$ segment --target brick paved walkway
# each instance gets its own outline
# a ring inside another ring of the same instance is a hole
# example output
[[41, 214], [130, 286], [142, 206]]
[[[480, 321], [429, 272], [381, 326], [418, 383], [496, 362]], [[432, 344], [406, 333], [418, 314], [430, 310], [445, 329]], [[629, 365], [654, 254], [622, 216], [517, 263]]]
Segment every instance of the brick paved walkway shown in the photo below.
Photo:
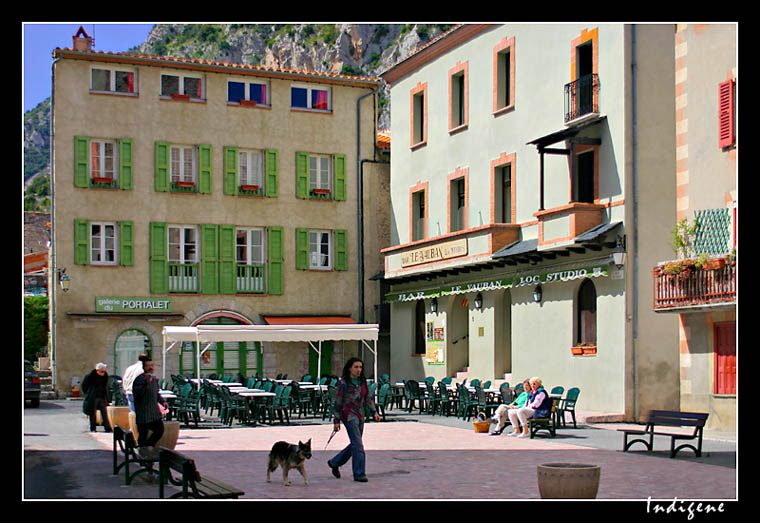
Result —
[[[350, 464], [342, 469], [342, 480], [333, 478], [325, 462], [349, 442], [343, 429], [324, 451], [331, 429], [329, 424], [314, 424], [283, 426], [182, 429], [176, 450], [195, 459], [200, 471], [223, 480], [244, 490], [246, 499], [539, 499], [536, 465], [552, 462], [595, 463], [602, 467], [598, 499], [678, 500], [695, 499], [703, 500], [736, 499], [736, 467], [713, 465], [709, 456], [696, 460], [688, 449], [672, 460], [664, 449], [649, 455], [642, 452], [624, 452], [566, 443], [562, 439], [494, 437], [462, 428], [399, 420], [394, 422], [366, 424], [364, 437], [369, 482], [364, 484], [351, 481]], [[294, 442], [310, 439], [314, 457], [306, 464], [311, 484], [306, 487], [296, 470], [291, 473], [292, 487], [282, 486], [280, 470], [274, 473], [272, 483], [266, 483], [267, 454], [273, 443], [280, 440]], [[112, 443], [110, 434], [96, 433], [90, 436], [110, 451]], [[146, 497], [157, 497], [157, 485], [134, 485], [135, 489], [145, 489]], [[123, 478], [114, 478], [108, 469], [101, 471], [103, 477], [123, 484]]]

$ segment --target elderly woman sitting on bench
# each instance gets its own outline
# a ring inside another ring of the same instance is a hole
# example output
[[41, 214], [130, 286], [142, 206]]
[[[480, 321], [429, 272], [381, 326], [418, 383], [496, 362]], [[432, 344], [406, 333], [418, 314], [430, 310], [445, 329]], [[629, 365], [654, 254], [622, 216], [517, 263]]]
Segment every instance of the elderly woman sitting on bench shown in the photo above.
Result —
[[[515, 430], [507, 436], [516, 436], [521, 438], [529, 436], [528, 420], [532, 418], [543, 418], [548, 417], [552, 406], [552, 400], [549, 395], [543, 387], [541, 379], [537, 377], [533, 377], [529, 381], [531, 389], [527, 403], [524, 407], [516, 409], [508, 409], [508, 415], [509, 419]], [[518, 431], [518, 427], [522, 427], [522, 432]]]

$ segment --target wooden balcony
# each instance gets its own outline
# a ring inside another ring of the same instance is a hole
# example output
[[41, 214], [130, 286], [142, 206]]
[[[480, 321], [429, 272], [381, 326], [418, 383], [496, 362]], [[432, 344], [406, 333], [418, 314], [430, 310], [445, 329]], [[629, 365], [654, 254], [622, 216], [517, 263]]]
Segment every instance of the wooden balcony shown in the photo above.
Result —
[[735, 306], [737, 289], [736, 282], [736, 261], [727, 261], [723, 267], [715, 269], [699, 268], [685, 264], [688, 268], [681, 272], [670, 271], [666, 270], [667, 263], [653, 268], [653, 307], [655, 312], [671, 311], [686, 312], [693, 310], [698, 310], [723, 306]]

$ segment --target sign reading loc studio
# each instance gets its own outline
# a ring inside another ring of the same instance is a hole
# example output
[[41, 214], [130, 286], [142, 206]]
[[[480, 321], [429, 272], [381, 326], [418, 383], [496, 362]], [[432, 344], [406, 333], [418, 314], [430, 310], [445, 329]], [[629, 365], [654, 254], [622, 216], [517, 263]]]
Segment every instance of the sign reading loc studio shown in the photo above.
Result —
[[163, 298], [137, 297], [128, 297], [96, 296], [95, 301], [95, 312], [125, 313], [167, 312], [171, 312], [172, 304], [171, 299]]
[[391, 293], [386, 295], [386, 302], [401, 301], [408, 301], [449, 295], [520, 287], [526, 285], [534, 285], [546, 283], [570, 281], [581, 278], [607, 276], [607, 264], [594, 266], [549, 272], [521, 275], [446, 286], [426, 290]]

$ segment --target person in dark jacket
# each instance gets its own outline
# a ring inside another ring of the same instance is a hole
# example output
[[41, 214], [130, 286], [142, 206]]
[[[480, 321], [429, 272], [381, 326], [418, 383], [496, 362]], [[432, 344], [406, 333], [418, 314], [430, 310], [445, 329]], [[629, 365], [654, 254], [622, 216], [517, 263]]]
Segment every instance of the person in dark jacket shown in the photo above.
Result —
[[81, 390], [84, 395], [83, 412], [89, 416], [90, 426], [90, 431], [95, 433], [97, 425], [97, 412], [101, 412], [102, 423], [106, 432], [112, 432], [108, 418], [106, 406], [110, 403], [110, 392], [108, 389], [108, 375], [106, 370], [107, 366], [105, 363], [98, 363], [95, 367], [82, 381], [81, 386]]
[[164, 432], [164, 427], [161, 412], [158, 405], [160, 402], [164, 408], [169, 408], [166, 402], [159, 394], [159, 381], [153, 376], [154, 366], [152, 361], [143, 361], [144, 372], [134, 379], [133, 389], [135, 412], [138, 434], [138, 447], [143, 447], [141, 454], [155, 453], [155, 445], [161, 438]]
[[363, 370], [363, 362], [357, 358], [350, 358], [346, 363], [343, 370], [343, 375], [336, 386], [336, 400], [334, 406], [334, 432], [339, 431], [341, 421], [345, 425], [350, 442], [348, 446], [327, 462], [335, 478], [340, 478], [339, 468], [351, 458], [354, 481], [367, 482], [365, 471], [365, 454], [362, 439], [365, 405], [378, 423], [381, 419], [377, 412], [375, 404], [369, 392]]

